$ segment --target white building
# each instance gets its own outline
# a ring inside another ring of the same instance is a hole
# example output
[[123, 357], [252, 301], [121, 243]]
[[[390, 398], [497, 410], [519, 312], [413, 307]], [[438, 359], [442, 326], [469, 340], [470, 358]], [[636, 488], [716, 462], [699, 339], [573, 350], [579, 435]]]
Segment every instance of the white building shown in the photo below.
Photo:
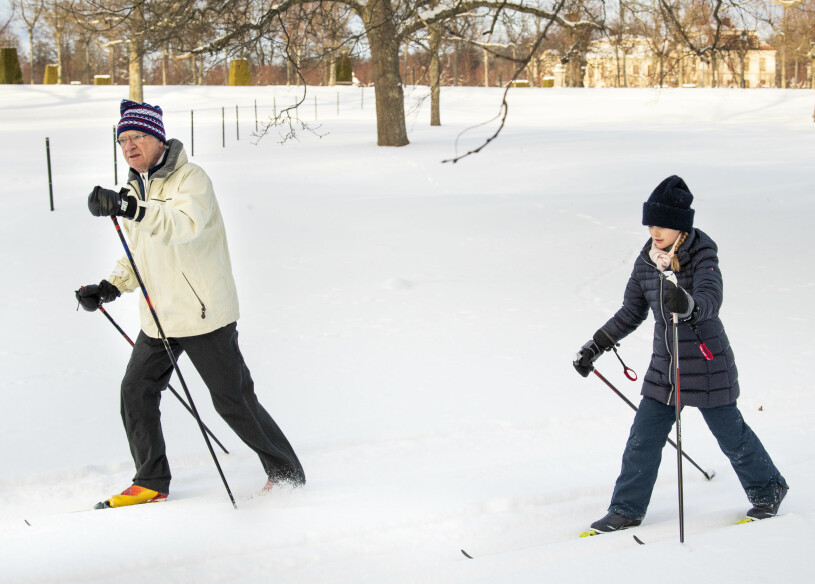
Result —
[[776, 69], [776, 51], [758, 38], [754, 31], [737, 31], [723, 34], [719, 44], [722, 48], [712, 54], [708, 62], [703, 61], [699, 56], [686, 50], [666, 49], [661, 55], [655, 50], [651, 41], [645, 37], [625, 37], [614, 43], [606, 39], [593, 42], [588, 53], [584, 82], [585, 87], [651, 87], [660, 85], [674, 87], [742, 87], [742, 73], [744, 88], [775, 87]]

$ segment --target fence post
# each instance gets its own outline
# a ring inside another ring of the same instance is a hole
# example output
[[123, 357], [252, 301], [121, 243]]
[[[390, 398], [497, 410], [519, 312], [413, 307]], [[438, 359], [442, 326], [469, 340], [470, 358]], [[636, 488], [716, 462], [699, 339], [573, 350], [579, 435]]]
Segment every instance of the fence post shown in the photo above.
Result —
[[235, 107], [236, 113], [236, 138], [239, 142], [239, 109], [237, 103]]
[[48, 137], [46, 137], [46, 149], [47, 159], [48, 181], [49, 188], [50, 208], [51, 211], [54, 211], [54, 204], [52, 182], [52, 177], [50, 155], [50, 141]]
[[118, 185], [118, 179], [117, 158], [117, 147], [118, 145], [116, 133], [116, 126], [113, 126], [113, 154], [114, 176], [114, 185]]
[[255, 130], [257, 133], [258, 129], [258, 125], [257, 108], [257, 101], [255, 98], [254, 103], [255, 125]]

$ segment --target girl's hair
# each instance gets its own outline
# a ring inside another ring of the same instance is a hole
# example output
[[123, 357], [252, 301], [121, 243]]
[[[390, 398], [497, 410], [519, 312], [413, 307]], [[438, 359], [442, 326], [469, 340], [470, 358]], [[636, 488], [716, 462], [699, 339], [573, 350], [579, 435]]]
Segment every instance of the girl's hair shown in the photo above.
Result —
[[679, 260], [677, 254], [679, 248], [684, 242], [688, 235], [688, 232], [682, 232], [679, 237], [673, 249], [674, 256], [671, 259], [671, 269], [677, 273], [680, 269], [680, 265]]

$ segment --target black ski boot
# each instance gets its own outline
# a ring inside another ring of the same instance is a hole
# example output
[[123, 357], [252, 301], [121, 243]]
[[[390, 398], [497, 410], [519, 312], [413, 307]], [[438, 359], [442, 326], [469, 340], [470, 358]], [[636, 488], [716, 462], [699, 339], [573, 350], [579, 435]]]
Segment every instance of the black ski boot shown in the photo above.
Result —
[[754, 505], [746, 514], [746, 518], [740, 522], [740, 523], [766, 519], [777, 515], [780, 505], [788, 492], [788, 488], [779, 484], [777, 490], [778, 496], [778, 500], [774, 503], [763, 505]]
[[607, 515], [591, 524], [591, 529], [580, 534], [580, 537], [584, 537], [617, 531], [637, 526], [641, 524], [641, 520], [629, 518], [614, 512], [610, 511]]

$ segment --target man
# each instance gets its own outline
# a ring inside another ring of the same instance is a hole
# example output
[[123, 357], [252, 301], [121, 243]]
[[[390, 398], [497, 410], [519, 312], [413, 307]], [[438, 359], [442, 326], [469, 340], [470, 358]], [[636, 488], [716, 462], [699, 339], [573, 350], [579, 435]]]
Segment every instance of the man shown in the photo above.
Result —
[[[128, 238], [133, 259], [145, 285], [161, 325], [176, 358], [186, 351], [209, 390], [216, 410], [242, 440], [258, 454], [268, 479], [263, 492], [282, 481], [298, 486], [306, 483], [303, 468], [285, 436], [256, 398], [250, 373], [238, 348], [238, 301], [222, 217], [209, 176], [199, 167], [188, 162], [183, 146], [177, 139], [166, 140], [161, 107], [123, 100], [116, 136], [130, 169], [127, 188], [117, 192], [96, 186], [87, 198], [91, 215], [123, 217], [122, 227]], [[142, 296], [140, 303], [141, 328], [121, 385], [121, 413], [136, 470], [132, 486], [101, 503], [96, 508], [115, 507], [166, 500], [171, 478], [160, 421], [160, 392], [166, 388], [174, 370], [149, 307]], [[109, 279], [76, 290], [76, 297], [85, 310], [91, 311], [140, 286], [127, 256], [120, 258]]]

